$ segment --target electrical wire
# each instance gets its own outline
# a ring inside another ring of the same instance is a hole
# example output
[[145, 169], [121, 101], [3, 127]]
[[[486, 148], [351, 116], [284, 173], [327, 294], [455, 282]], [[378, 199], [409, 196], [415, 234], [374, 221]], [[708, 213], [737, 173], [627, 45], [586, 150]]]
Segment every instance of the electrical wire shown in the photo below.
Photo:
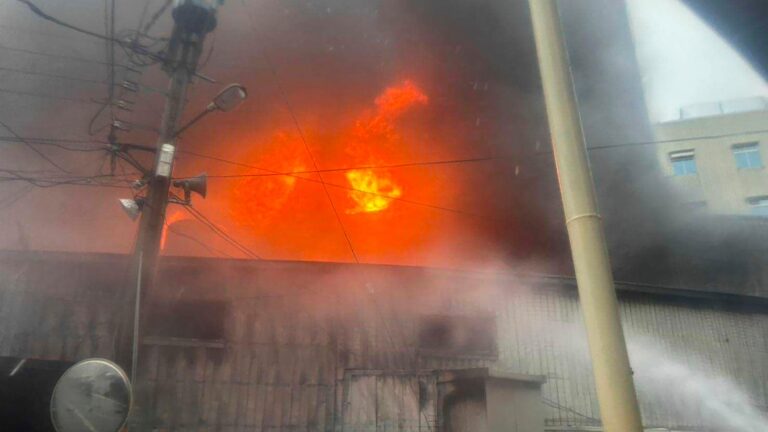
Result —
[[145, 0], [140, 16], [140, 18], [136, 28], [137, 33], [141, 28], [146, 18], [149, 8], [149, 7], [152, 2], [152, 0]]
[[240, 251], [248, 257], [258, 259], [262, 259], [262, 258], [240, 243], [226, 233], [204, 216], [203, 214], [196, 211], [191, 206], [184, 206], [184, 209], [190, 213], [194, 218], [200, 222], [215, 234]]
[[[761, 129], [723, 134], [709, 135], [663, 140], [632, 142], [591, 146], [586, 149], [590, 151], [597, 151], [606, 149], [627, 148], [639, 146], [656, 145], [670, 143], [720, 139], [724, 138], [768, 133], [768, 129]], [[316, 171], [283, 172], [234, 161], [223, 158], [187, 150], [179, 150], [179, 152], [192, 156], [215, 161], [236, 166], [250, 168], [267, 172], [267, 174], [217, 175], [210, 175], [209, 178], [263, 177], [283, 175], [314, 183], [319, 181], [305, 177], [298, 174], [310, 174]], [[358, 189], [352, 187], [325, 182], [329, 186], [379, 196], [392, 200], [405, 202], [410, 204], [473, 217], [488, 217], [457, 209], [449, 208], [387, 195]], [[445, 160], [447, 161], [419, 162], [400, 164], [360, 167], [351, 167], [317, 170], [321, 172], [343, 171], [353, 169], [365, 169], [392, 168], [449, 163], [464, 163], [459, 160]], [[514, 159], [503, 157], [480, 158], [468, 159], [467, 162], [479, 162], [485, 159], [490, 160]], [[551, 155], [551, 152], [538, 152], [537, 155]], [[718, 144], [714, 140], [712, 144]]]
[[24, 138], [0, 137], [0, 143], [17, 144], [30, 144], [30, 143], [41, 146], [48, 146], [57, 148], [68, 151], [79, 152], [101, 152], [107, 150], [106, 146], [94, 147], [72, 147], [57, 143], [58, 142], [43, 141], [39, 141], [33, 138]]
[[25, 5], [35, 14], [44, 19], [58, 25], [80, 33], [100, 39], [124, 45], [125, 42], [117, 40], [107, 35], [100, 34], [83, 28], [72, 25], [46, 13], [42, 10], [30, 0], [16, 0], [16, 1]]
[[[183, 208], [195, 218], [217, 235], [245, 254], [247, 256], [257, 259], [263, 259], [263, 258], [239, 242], [216, 225], [216, 224], [195, 208], [189, 205], [183, 205]], [[177, 195], [172, 192], [171, 191], [170, 196], [178, 200], [182, 200]]]
[[[98, 144], [110, 144], [106, 141], [100, 141], [93, 139], [77, 139], [63, 138], [41, 137], [24, 137], [24, 140], [31, 142], [40, 143], [64, 143], [68, 144], [73, 143], [81, 143], [85, 144], [89, 143]], [[4, 136], [0, 136], [0, 141], [11, 141], [19, 139], [15, 137]]]
[[130, 189], [129, 184], [121, 185], [117, 182], [108, 183], [96, 181], [99, 177], [111, 177], [110, 175], [98, 176], [76, 177], [64, 180], [58, 180], [42, 178], [28, 177], [10, 172], [6, 172], [11, 176], [0, 176], [0, 182], [6, 182], [17, 181], [24, 182], [36, 187], [43, 188], [48, 188], [62, 186], [85, 186], [111, 188], [124, 189]]
[[150, 171], [141, 164], [141, 163], [128, 153], [118, 151], [112, 152], [117, 158], [122, 160], [126, 162], [130, 165], [140, 173], [142, 177], [145, 177]]
[[90, 104], [99, 103], [93, 100], [74, 98], [64, 96], [52, 95], [37, 93], [16, 90], [10, 89], [0, 88], [0, 93], [14, 94], [15, 95], [32, 97], [48, 99], [60, 100], [77, 103]]
[[[127, 188], [127, 184], [132, 184], [136, 174], [127, 172], [122, 175], [104, 174], [103, 167], [108, 156], [106, 153], [100, 162], [96, 175], [58, 174], [49, 174], [51, 171], [41, 170], [23, 170], [7, 168], [0, 168], [0, 173], [5, 173], [7, 176], [0, 177], [0, 181], [8, 182], [11, 181], [22, 181], [31, 185], [44, 188], [63, 185], [80, 185], [113, 187], [122, 185]], [[80, 171], [92, 162], [88, 162], [81, 166], [77, 167], [76, 171]]]
[[[115, 119], [113, 107], [115, 88], [115, 72], [114, 43], [111, 41], [114, 40], [114, 0], [111, 4], [112, 10], [110, 14], [110, 0], [104, 0], [104, 22], [105, 32], [110, 40], [107, 40], [105, 45], [106, 51], [106, 62], [108, 65], [107, 72], [107, 97], [98, 109], [94, 113], [90, 119], [88, 125], [88, 131], [89, 135], [94, 135], [105, 128], [114, 123]], [[94, 124], [109, 105], [110, 111], [110, 123], [101, 128], [94, 130]]]
[[262, 257], [255, 253], [225, 232], [203, 214], [191, 207], [185, 207], [193, 214], [195, 218], [203, 223], [211, 229], [215, 233], [245, 253], [246, 255], [256, 259], [262, 259]]
[[[267, 50], [262, 45], [260, 52], [263, 58], [275, 80], [275, 82], [284, 104], [291, 118], [309, 157], [312, 162], [314, 170], [318, 177], [328, 200], [334, 215], [338, 223], [355, 263], [360, 263], [359, 258], [351, 241], [350, 237], [331, 196], [327, 185], [319, 171], [319, 167], [315, 158], [309, 146], [304, 133], [293, 109], [291, 102], [286, 93], [283, 86], [274, 64], [269, 57]], [[252, 11], [249, 10], [247, 15], [251, 24], [250, 28], [257, 40], [264, 40], [258, 33], [253, 16]]]
[[[45, 57], [61, 59], [93, 64], [96, 64], [104, 66], [110, 66], [110, 64], [106, 62], [74, 56], [47, 53], [33, 50], [11, 47], [0, 44], [0, 49], [4, 49], [10, 51]], [[120, 64], [116, 64], [117, 67], [134, 70], [131, 66]]]
[[[588, 151], [629, 147], [655, 145], [671, 143], [705, 140], [711, 140], [748, 135], [763, 134], [768, 133], [768, 129], [758, 129], [724, 134], [708, 135], [662, 140], [630, 142], [612, 144], [594, 145], [587, 148]], [[227, 164], [271, 172], [275, 175], [287, 175], [306, 172], [301, 171], [295, 172], [288, 172], [274, 171], [259, 167], [234, 161], [224, 158], [186, 150], [179, 150], [179, 153], [184, 153], [192, 156], [216, 161]], [[27, 141], [39, 143], [46, 142], [71, 143], [93, 143], [108, 144], [108, 142], [91, 139], [68, 139], [48, 137], [25, 137]], [[414, 162], [410, 163], [387, 165], [373, 165], [369, 168], [397, 168], [401, 166], [418, 165], [430, 162]], [[329, 169], [320, 170], [320, 172], [329, 172], [333, 170], [341, 171], [349, 169], [363, 169], [367, 166]], [[133, 144], [129, 144], [134, 148], [150, 151], [154, 151], [154, 148]], [[495, 157], [485, 157], [473, 158], [478, 160], [485, 159], [491, 160], [498, 159], [508, 159], [504, 156]], [[0, 136], [0, 140], [7, 140], [12, 137]], [[307, 175], [316, 171], [306, 171]], [[547, 154], [542, 151], [535, 154]], [[713, 142], [713, 146], [721, 143]], [[469, 163], [474, 159], [468, 159]], [[450, 163], [452, 159], [445, 162]]]
[[[475, 158], [435, 161], [419, 162], [385, 165], [371, 165], [356, 167], [350, 167], [326, 169], [319, 170], [316, 172], [334, 172], [347, 171], [361, 169], [384, 169], [425, 166], [454, 164], [512, 159], [511, 157], [486, 157], [484, 158]], [[486, 216], [460, 210], [411, 200], [356, 188], [349, 186], [326, 182], [325, 185], [351, 191], [368, 194], [411, 204], [473, 217], [489, 218]], [[262, 174], [220, 175], [208, 175], [207, 178], [225, 178], [223, 179], [259, 177], [286, 176], [296, 178], [316, 183], [320, 181], [309, 178], [300, 176], [300, 174], [310, 174], [317, 171], [306, 171], [284, 172], [275, 171], [250, 165], [238, 163], [233, 161], [227, 161], [216, 158], [215, 160], [261, 170], [269, 172]], [[182, 153], [187, 153], [198, 157], [197, 153], [186, 151], [179, 151]]]
[[544, 403], [552, 408], [564, 410], [584, 419], [588, 420], [594, 424], [598, 425], [601, 424], [601, 420], [584, 414], [577, 411], [545, 397], [542, 397], [542, 400]]
[[[60, 148], [64, 150], [73, 151], [93, 152], [98, 151], [111, 151], [112, 144], [106, 141], [102, 141], [95, 139], [71, 139], [59, 138], [37, 137], [24, 137], [22, 140], [16, 137], [0, 136], [0, 142], [13, 143], [18, 143], [29, 142], [37, 145], [50, 146]], [[122, 152], [128, 154], [128, 151], [133, 150], [150, 153], [155, 153], [155, 148], [138, 144], [126, 143], [116, 143], [115, 146]], [[64, 144], [93, 144], [97, 147], [72, 147]]]
[[[284, 89], [281, 81], [273, 64], [268, 56], [266, 50], [262, 48], [261, 52], [274, 78], [284, 104], [289, 114], [298, 133], [306, 151], [313, 165], [314, 171], [317, 175], [336, 219], [350, 251], [355, 263], [360, 264], [359, 258], [352, 243], [351, 239], [337, 209], [328, 189], [328, 186], [324, 180], [321, 173], [317, 162], [311, 150], [307, 141], [303, 130], [296, 116], [291, 103]], [[251, 25], [253, 31], [256, 33], [254, 25]]]
[[[356, 188], [349, 186], [326, 182], [325, 185], [336, 188], [382, 197], [391, 200], [398, 201], [414, 205], [433, 209], [475, 218], [494, 219], [492, 216], [477, 214], [461, 210], [402, 198]], [[187, 154], [206, 159], [215, 160], [219, 162], [265, 171], [277, 175], [283, 175], [309, 182], [316, 183], [321, 183], [318, 180], [297, 175], [283, 173], [279, 171], [233, 161], [213, 156], [210, 156], [187, 150], [178, 150], [179, 153]]]
[[177, 236], [184, 238], [197, 244], [205, 249], [209, 252], [214, 255], [218, 254], [229, 258], [233, 258], [235, 257], [223, 251], [214, 248], [206, 244], [200, 240], [192, 236], [186, 234], [174, 229], [172, 226], [166, 224], [166, 229], [171, 233]]
[[[151, 0], [147, 0], [144, 4], [139, 22], [137, 24], [135, 29], [126, 34], [121, 35], [119, 39], [126, 39], [145, 47], [146, 48], [155, 48], [157, 44], [165, 42], [167, 44], [158, 51], [162, 52], [167, 50], [168, 38], [159, 38], [151, 36], [147, 32], [141, 29], [144, 24]], [[128, 49], [123, 48], [130, 62], [135, 65], [142, 67], [151, 65], [158, 62], [157, 60], [147, 59], [143, 59], [134, 52]], [[141, 42], [142, 37], [148, 39], [150, 42], [147, 46]], [[163, 7], [159, 12], [158, 18], [165, 10]]]
[[142, 30], [142, 33], [148, 34], [151, 29], [171, 4], [173, 0], [165, 0], [164, 4], [153, 14], [149, 21]]
[[[115, 43], [122, 47], [127, 48], [136, 52], [161, 61], [164, 60], [160, 55], [151, 52], [147, 50], [142, 46], [138, 45], [135, 40], [128, 42], [116, 39], [107, 35], [100, 34], [83, 28], [72, 25], [46, 13], [42, 10], [30, 0], [15, 0], [25, 5], [35, 14], [44, 19], [53, 23], [83, 34], [87, 35], [110, 42]], [[111, 66], [108, 61], [106, 64]]]
[[[103, 178], [107, 178], [112, 179], [114, 183], [128, 182], [135, 174], [129, 173], [123, 175], [117, 175], [102, 173], [98, 173], [94, 175], [84, 174], [56, 174], [49, 171], [41, 170], [21, 170], [13, 168], [8, 168], [0, 167], [0, 172], [16, 176], [16, 178], [44, 183], [53, 183], [61, 181], [68, 182], [76, 182], [85, 181], [89, 182]], [[106, 158], [100, 158], [100, 165], [102, 165]], [[36, 177], [29, 177], [29, 175], [36, 175]]]
[[204, 59], [198, 67], [197, 70], [201, 70], [205, 68], [209, 62], [211, 58], [215, 48], [216, 38], [217, 33], [215, 28], [209, 39], [210, 40], [209, 44], [209, 48], [206, 55], [205, 55]]
[[136, 174], [142, 178], [146, 176], [149, 170], [142, 165], [143, 164], [127, 151], [132, 149], [151, 152], [151, 149], [142, 146], [131, 144], [119, 144], [116, 148], [105, 143], [95, 147], [72, 147], [58, 142], [71, 143], [98, 143], [93, 140], [86, 140], [38, 138], [4, 137], [0, 137], [0, 143], [4, 142], [12, 144], [24, 144], [28, 145], [31, 143], [42, 146], [49, 146], [67, 151], [78, 152], [105, 152], [110, 154], [115, 158], [123, 161], [127, 163], [136, 170]]
[[33, 190], [35, 186], [27, 184], [0, 200], [0, 210], [4, 210], [9, 208]]
[[105, 30], [111, 40], [106, 43], [107, 54], [106, 52], [107, 61], [110, 65], [107, 72], [108, 92], [107, 102], [110, 106], [110, 111], [113, 122], [114, 120], [114, 112], [112, 104], [114, 100], [115, 86], [115, 57], [114, 44], [113, 42], [115, 34], [115, 0], [104, 0], [105, 18]]
[[209, 173], [208, 178], [231, 178], [235, 179], [240, 178], [259, 177], [288, 176], [304, 174], [342, 172], [357, 170], [361, 170], [394, 169], [399, 168], [457, 164], [468, 163], [492, 161], [509, 160], [515, 158], [509, 157], [481, 157], [477, 158], [456, 159], [416, 162], [412, 162], [396, 164], [370, 165], [343, 167], [339, 168], [321, 169], [316, 171], [312, 170], [293, 171], [273, 173], [247, 174], [218, 175]]
[[[162, 42], [166, 42], [166, 44], [156, 52], [161, 52], [165, 51], [167, 47], [167, 41], [155, 38], [142, 34], [137, 31], [130, 31], [122, 36], [129, 41], [129, 46], [120, 45], [127, 58], [129, 63], [140, 68], [156, 64], [164, 59], [158, 54], [148, 54], [153, 47]], [[146, 45], [142, 42], [142, 38], [150, 39], [150, 43]], [[136, 47], [141, 47], [140, 53], [134, 48]]]
[[78, 77], [48, 73], [36, 71], [12, 68], [4, 67], [0, 67], [0, 71], [7, 72], [15, 73], [25, 75], [40, 76], [50, 78], [60, 79], [78, 82], [82, 82], [92, 84], [106, 85], [107, 82], [100, 80], [90, 79]]
[[35, 34], [45, 36], [49, 38], [53, 38], [59, 41], [67, 40], [79, 44], [85, 41], [89, 41], [95, 43], [96, 41], [92, 39], [88, 39], [76, 38], [69, 35], [64, 35], [60, 32], [48, 31], [43, 31], [35, 29], [29, 26], [18, 25], [13, 25], [2, 23], [0, 23], [0, 28], [5, 28], [13, 31], [14, 32], [23, 32], [31, 34]]
[[59, 170], [67, 174], [71, 174], [68, 170], [62, 167], [62, 166], [55, 162], [41, 151], [38, 149], [31, 143], [25, 140], [19, 135], [9, 126], [4, 122], [0, 120], [0, 125], [1, 125], [30, 149], [34, 152], [40, 157]]
[[[740, 132], [711, 135], [679, 138], [675, 139], [656, 140], [646, 141], [632, 142], [621, 144], [607, 144], [590, 146], [586, 147], [588, 151], [595, 150], [612, 149], [631, 146], [641, 146], [656, 145], [670, 143], [695, 141], [706, 140], [710, 140], [733, 137], [744, 135], [750, 135], [768, 133], [768, 129], [761, 130], [756, 130]], [[711, 144], [721, 144], [716, 141]]]

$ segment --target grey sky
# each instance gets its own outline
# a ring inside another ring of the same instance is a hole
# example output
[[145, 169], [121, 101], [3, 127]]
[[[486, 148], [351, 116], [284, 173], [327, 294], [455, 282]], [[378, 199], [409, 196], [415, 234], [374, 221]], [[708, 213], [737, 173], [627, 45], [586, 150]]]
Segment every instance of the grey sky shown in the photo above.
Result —
[[679, 0], [627, 0], [632, 31], [635, 41], [650, 118], [652, 122], [670, 121], [678, 118], [680, 108], [688, 105], [729, 100], [757, 96], [768, 96], [768, 86], [763, 78], [749, 65], [745, 59], [692, 11]]

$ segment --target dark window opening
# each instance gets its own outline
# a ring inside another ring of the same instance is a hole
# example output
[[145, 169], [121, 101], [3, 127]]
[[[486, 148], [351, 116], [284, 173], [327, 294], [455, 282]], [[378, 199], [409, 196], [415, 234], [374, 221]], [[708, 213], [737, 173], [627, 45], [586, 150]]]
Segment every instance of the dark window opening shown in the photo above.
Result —
[[157, 338], [172, 338], [206, 340], [225, 340], [225, 320], [228, 313], [228, 303], [221, 301], [170, 301], [168, 302], [158, 302], [152, 305], [147, 324], [147, 335]]
[[430, 355], [460, 357], [486, 357], [495, 358], [497, 354], [496, 345], [496, 332], [495, 319], [491, 317], [476, 317], [432, 315], [421, 318], [418, 329], [418, 341], [419, 351], [424, 354]]

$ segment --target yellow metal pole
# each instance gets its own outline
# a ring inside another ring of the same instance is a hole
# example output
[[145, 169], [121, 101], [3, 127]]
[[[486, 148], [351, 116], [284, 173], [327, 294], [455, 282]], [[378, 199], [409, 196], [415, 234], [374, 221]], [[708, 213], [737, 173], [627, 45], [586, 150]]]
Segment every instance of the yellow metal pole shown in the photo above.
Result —
[[529, 0], [538, 58], [558, 177], [580, 298], [589, 344], [603, 426], [606, 432], [642, 432], [642, 424], [619, 314], [617, 300], [601, 220], [598, 213], [595, 192], [576, 103], [568, 59], [555, 0]]

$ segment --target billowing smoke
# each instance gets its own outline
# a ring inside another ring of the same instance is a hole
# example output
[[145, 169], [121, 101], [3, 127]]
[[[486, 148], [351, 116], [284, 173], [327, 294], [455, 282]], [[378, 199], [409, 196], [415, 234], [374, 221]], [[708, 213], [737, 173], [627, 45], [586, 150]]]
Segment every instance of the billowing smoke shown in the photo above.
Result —
[[[200, 72], [219, 80], [216, 86], [196, 79], [187, 110], [189, 116], [203, 108], [224, 82], [241, 82], [249, 88], [251, 97], [237, 112], [213, 114], [183, 134], [180, 149], [217, 157], [218, 161], [181, 153], [175, 173], [183, 177], [205, 171], [211, 176], [208, 199], [194, 198], [194, 205], [219, 226], [265, 258], [352, 261], [351, 245], [362, 262], [469, 267], [476, 262], [548, 263], [553, 272], [569, 273], [570, 265], [526, 2], [426, 1], [333, 1], [228, 3], [221, 10], [218, 29], [208, 39]], [[561, 6], [584, 128], [617, 277], [627, 280], [667, 283], [678, 278], [679, 269], [702, 270], [685, 259], [673, 260], [679, 250], [701, 253], [741, 230], [675, 216], [674, 201], [665, 193], [652, 146], [624, 145], [652, 140], [624, 6], [618, 2], [600, 1], [586, 3], [564, 2]], [[0, 244], [9, 248], [128, 251], [135, 230], [115, 202], [132, 192], [92, 188], [60, 187], [42, 190], [4, 181], [1, 211], [10, 222], [0, 233]], [[90, 139], [85, 130], [99, 105], [58, 100], [45, 104], [26, 97], [16, 109], [6, 109], [4, 118], [22, 135]], [[6, 15], [27, 19], [36, 40], [17, 35], [6, 44], [102, 62], [101, 46], [39, 20], [17, 4]], [[214, 255], [239, 253], [177, 206], [168, 211], [174, 230], [165, 241], [167, 254]], [[148, 68], [141, 80], [146, 87], [128, 120], [137, 126], [121, 140], [154, 146], [154, 128], [158, 125], [167, 78], [156, 68]], [[2, 57], [4, 66], [43, 70], [51, 66], [55, 73], [97, 80], [105, 78], [105, 65], [16, 53]], [[424, 98], [387, 120], [374, 138], [354, 133], [361, 123], [375, 124], [379, 97], [409, 82]], [[22, 89], [88, 101], [103, 94], [103, 85], [90, 88], [48, 80]], [[91, 174], [110, 170], [106, 155], [77, 153], [45, 148], [69, 167]], [[22, 146], [7, 154], [26, 169], [56, 170]], [[102, 16], [97, 9], [78, 17], [50, 2], [42, 4], [47, 10], [82, 26], [91, 26]], [[118, 7], [118, 28], [132, 29], [144, 12], [139, 4]], [[170, 14], [163, 14], [152, 31], [155, 36], [169, 33]], [[745, 249], [735, 243], [727, 255], [737, 262], [747, 262]], [[103, 131], [108, 117], [100, 116], [93, 125]], [[393, 167], [345, 171], [370, 165]], [[50, 34], [62, 35], [53, 47]], [[152, 158], [138, 154], [147, 166]]]

